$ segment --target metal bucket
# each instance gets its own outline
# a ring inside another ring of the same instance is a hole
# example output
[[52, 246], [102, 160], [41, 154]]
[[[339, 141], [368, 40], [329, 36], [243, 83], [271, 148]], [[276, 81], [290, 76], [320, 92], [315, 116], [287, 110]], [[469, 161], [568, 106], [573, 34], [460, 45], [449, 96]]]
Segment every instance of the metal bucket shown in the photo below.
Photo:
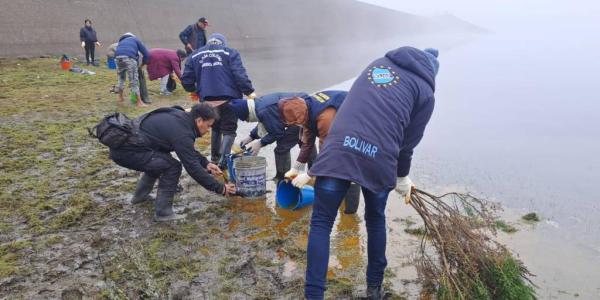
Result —
[[233, 164], [235, 173], [236, 185], [237, 194], [245, 198], [254, 199], [263, 197], [266, 193], [266, 158], [257, 156], [243, 156], [235, 159]]

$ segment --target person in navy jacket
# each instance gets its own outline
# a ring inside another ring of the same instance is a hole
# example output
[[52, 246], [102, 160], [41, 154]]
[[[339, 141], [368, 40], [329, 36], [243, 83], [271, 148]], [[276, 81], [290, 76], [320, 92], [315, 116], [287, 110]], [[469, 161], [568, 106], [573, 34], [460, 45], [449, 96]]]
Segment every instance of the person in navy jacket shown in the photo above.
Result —
[[420, 141], [434, 108], [435, 77], [439, 68], [437, 49], [420, 50], [412, 47], [403, 47], [390, 51], [383, 57], [372, 62], [356, 79], [338, 112], [321, 151], [309, 172], [310, 176], [316, 176], [314, 205], [311, 219], [307, 250], [307, 266], [305, 284], [305, 296], [309, 299], [322, 299], [325, 289], [329, 255], [330, 233], [343, 197], [353, 181], [361, 186], [365, 202], [365, 222], [368, 236], [367, 297], [371, 299], [383, 299], [382, 287], [383, 275], [387, 262], [385, 254], [386, 244], [385, 209], [389, 192], [394, 188], [407, 200], [413, 184], [408, 177], [410, 169], [413, 150]]
[[252, 152], [253, 155], [258, 155], [261, 148], [274, 142], [278, 143], [274, 150], [276, 167], [276, 173], [275, 180], [282, 180], [284, 174], [291, 166], [291, 160], [290, 149], [299, 144], [300, 136], [300, 128], [296, 126], [287, 127], [282, 121], [278, 104], [281, 99], [309, 96], [305, 93], [282, 92], [264, 95], [254, 100], [236, 99], [231, 101], [229, 105], [239, 119], [248, 122], [260, 122], [251, 132], [249, 136], [241, 141], [240, 146], [245, 147]]
[[210, 37], [206, 46], [200, 48], [191, 54], [187, 60], [181, 80], [182, 85], [187, 92], [196, 92], [201, 98], [201, 102], [205, 101], [213, 106], [217, 106], [220, 118], [213, 126], [211, 136], [211, 162], [219, 164], [220, 167], [224, 167], [226, 161], [224, 155], [230, 153], [232, 145], [235, 139], [237, 127], [237, 117], [227, 105], [221, 105], [232, 99], [239, 99], [245, 95], [251, 98], [255, 97], [253, 86], [242, 63], [241, 57], [238, 51], [227, 46], [227, 40], [222, 34], [214, 33]]

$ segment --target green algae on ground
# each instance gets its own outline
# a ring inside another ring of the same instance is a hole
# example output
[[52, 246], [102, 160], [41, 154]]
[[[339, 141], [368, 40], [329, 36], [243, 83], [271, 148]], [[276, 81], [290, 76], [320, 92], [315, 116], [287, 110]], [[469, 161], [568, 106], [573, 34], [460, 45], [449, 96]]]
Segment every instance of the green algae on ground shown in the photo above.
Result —
[[512, 225], [509, 224], [502, 220], [496, 220], [494, 223], [495, 228], [496, 228], [506, 233], [514, 233], [518, 231], [517, 228]]
[[523, 220], [531, 222], [539, 222], [540, 220], [539, 216], [534, 211], [523, 216], [522, 217]]

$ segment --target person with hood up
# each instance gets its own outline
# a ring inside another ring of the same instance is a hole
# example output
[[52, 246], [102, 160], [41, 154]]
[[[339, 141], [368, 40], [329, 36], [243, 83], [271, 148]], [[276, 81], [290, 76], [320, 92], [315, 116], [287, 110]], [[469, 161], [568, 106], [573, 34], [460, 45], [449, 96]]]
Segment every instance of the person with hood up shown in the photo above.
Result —
[[92, 22], [89, 18], [84, 21], [84, 26], [80, 30], [80, 35], [81, 47], [85, 49], [86, 64], [89, 66], [90, 64], [94, 66], [98, 66], [95, 60], [95, 47], [96, 45], [100, 47], [101, 45], [97, 38], [96, 30], [92, 26]]
[[[115, 59], [117, 67], [118, 81], [117, 91], [118, 95], [118, 101], [122, 103], [124, 101], [123, 96], [123, 91], [125, 86], [126, 74], [129, 79], [129, 84], [131, 93], [136, 95], [137, 99], [137, 106], [141, 107], [146, 106], [141, 97], [139, 85], [138, 68], [141, 68], [149, 62], [150, 58], [150, 54], [145, 46], [136, 36], [129, 32], [127, 32], [119, 38], [118, 44], [115, 53]], [[142, 60], [142, 64], [138, 66], [139, 52], [143, 55]]]
[[168, 90], [168, 84], [171, 77], [174, 73], [177, 79], [181, 78], [181, 62], [185, 59], [187, 55], [185, 51], [180, 49], [176, 50], [158, 48], [154, 48], [149, 51], [151, 59], [148, 61], [147, 69], [149, 80], [153, 80], [160, 79], [160, 94], [164, 96], [170, 96], [172, 92]]
[[372, 62], [356, 79], [336, 116], [322, 149], [309, 172], [310, 176], [316, 177], [314, 202], [309, 231], [307, 251], [307, 265], [305, 283], [305, 298], [310, 299], [323, 299], [329, 258], [330, 234], [342, 200], [352, 181], [361, 186], [365, 202], [365, 221], [368, 237], [367, 247], [368, 259], [366, 274], [368, 299], [383, 299], [382, 281], [387, 262], [385, 254], [386, 242], [385, 208], [389, 192], [394, 189], [408, 202], [413, 184], [408, 176], [410, 169], [413, 150], [420, 141], [434, 108], [435, 77], [439, 68], [438, 51], [434, 49], [421, 50], [410, 47], [402, 47], [390, 51], [383, 57]]
[[[180, 107], [160, 108], [138, 118], [140, 135], [146, 138], [145, 146], [126, 146], [118, 148], [110, 148], [110, 158], [121, 167], [143, 172], [130, 203], [137, 204], [152, 200], [149, 196], [158, 179], [158, 188], [155, 202], [155, 221], [168, 221], [182, 219], [186, 215], [174, 213], [172, 207], [173, 200], [182, 170], [182, 165], [188, 173], [195, 181], [208, 190], [223, 195], [235, 194], [235, 188], [234, 184], [223, 184], [216, 180], [212, 175], [222, 175], [221, 170], [215, 165], [209, 162], [205, 157], [195, 150], [194, 145], [195, 140], [208, 132], [214, 120], [218, 117], [216, 111], [207, 104], [195, 104], [188, 113]], [[171, 151], [177, 154], [178, 160], [171, 156]]]
[[281, 99], [309, 96], [305, 93], [282, 92], [269, 94], [253, 99], [233, 99], [228, 105], [240, 120], [248, 122], [260, 122], [251, 132], [249, 136], [241, 141], [240, 146], [250, 151], [254, 155], [258, 155], [261, 148], [274, 142], [278, 143], [274, 150], [276, 167], [276, 173], [275, 180], [282, 180], [284, 173], [291, 167], [291, 160], [290, 149], [299, 143], [300, 133], [298, 126], [286, 127], [282, 120], [278, 104]]
[[[284, 178], [291, 178], [294, 186], [301, 188], [312, 179], [307, 173], [306, 166], [311, 160], [311, 154], [316, 153], [315, 143], [318, 136], [319, 139], [319, 147], [320, 149], [328, 134], [330, 128], [335, 118], [336, 113], [343, 103], [345, 98], [348, 93], [345, 91], [328, 90], [319, 92], [303, 98], [290, 98], [280, 100], [278, 105], [283, 121], [286, 126], [302, 126], [301, 149], [293, 168], [286, 172]], [[360, 194], [360, 186], [352, 183], [345, 197], [345, 206], [344, 213], [349, 214], [355, 213], [358, 207]]]
[[182, 85], [187, 92], [194, 92], [201, 97], [201, 102], [205, 102], [218, 107], [220, 118], [213, 126], [211, 134], [211, 161], [223, 167], [226, 163], [224, 156], [230, 152], [236, 136], [237, 124], [237, 117], [228, 105], [221, 105], [232, 99], [240, 99], [245, 95], [250, 98], [255, 98], [254, 89], [243, 65], [239, 52], [235, 49], [228, 47], [226, 38], [221, 34], [215, 33], [210, 36], [207, 45], [197, 50], [187, 59], [181, 81]]

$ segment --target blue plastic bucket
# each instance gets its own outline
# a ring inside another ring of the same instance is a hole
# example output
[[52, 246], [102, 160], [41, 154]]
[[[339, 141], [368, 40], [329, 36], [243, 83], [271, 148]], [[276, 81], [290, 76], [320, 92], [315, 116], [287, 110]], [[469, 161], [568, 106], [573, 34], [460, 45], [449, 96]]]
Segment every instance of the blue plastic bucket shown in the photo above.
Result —
[[257, 156], [244, 156], [234, 159], [233, 163], [236, 182], [236, 188], [237, 194], [245, 198], [254, 199], [263, 197], [266, 193], [266, 158]]
[[107, 67], [110, 69], [116, 69], [116, 64], [114, 58], [108, 58], [107, 61]]
[[276, 200], [278, 205], [283, 208], [295, 210], [303, 207], [312, 204], [314, 200], [314, 187], [306, 185], [300, 189], [292, 185], [291, 181], [287, 180], [281, 180], [278, 184], [276, 194]]

